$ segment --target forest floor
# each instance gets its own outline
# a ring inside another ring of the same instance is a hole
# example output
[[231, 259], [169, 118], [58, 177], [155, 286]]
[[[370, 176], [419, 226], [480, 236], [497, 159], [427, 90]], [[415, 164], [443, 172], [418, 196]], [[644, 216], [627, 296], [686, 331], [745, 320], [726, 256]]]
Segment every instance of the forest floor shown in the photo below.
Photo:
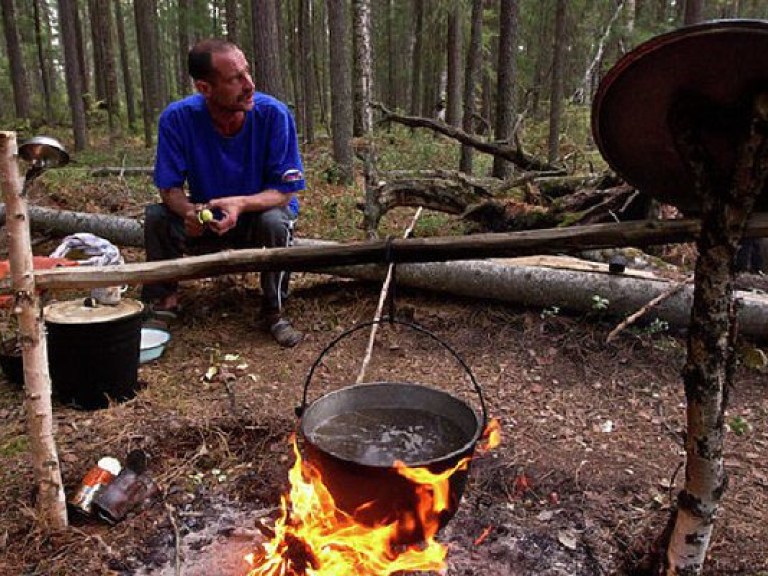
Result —
[[[72, 514], [70, 528], [52, 533], [37, 530], [33, 521], [34, 501], [23, 391], [3, 377], [0, 386], [0, 575], [49, 575], [242, 576], [248, 572], [243, 556], [261, 545], [260, 523], [274, 518], [293, 460], [291, 437], [298, 424], [294, 411], [309, 383], [309, 401], [355, 382], [367, 342], [368, 330], [357, 332], [329, 351], [311, 382], [306, 382], [308, 370], [335, 336], [374, 317], [380, 286], [315, 274], [296, 273], [288, 312], [307, 337], [296, 349], [280, 349], [257, 325], [258, 276], [252, 273], [183, 283], [184, 316], [171, 327], [172, 340], [160, 360], [139, 366], [140, 389], [134, 399], [89, 412], [54, 402], [55, 434], [67, 496], [74, 494], [84, 474], [104, 455], [124, 459], [129, 451], [140, 447], [150, 456], [148, 472], [160, 489], [157, 497], [116, 524]], [[502, 443], [490, 452], [475, 455], [461, 508], [438, 538], [447, 546], [447, 575], [627, 575], [664, 528], [684, 476], [685, 399], [680, 375], [687, 351], [684, 334], [633, 328], [606, 344], [606, 337], [619, 321], [606, 317], [548, 314], [503, 303], [398, 288], [397, 313], [433, 333], [459, 353], [480, 384], [489, 416], [501, 421]], [[730, 391], [725, 459], [729, 477], [705, 569], [706, 575], [768, 575], [768, 552], [765, 547], [768, 502], [768, 375], [740, 364]], [[440, 345], [404, 325], [382, 325], [365, 381], [418, 382], [447, 392], [478, 406], [463, 369]], [[765, 277], [744, 278], [740, 284], [766, 290]], [[128, 251], [127, 260], [140, 260], [141, 254]]]

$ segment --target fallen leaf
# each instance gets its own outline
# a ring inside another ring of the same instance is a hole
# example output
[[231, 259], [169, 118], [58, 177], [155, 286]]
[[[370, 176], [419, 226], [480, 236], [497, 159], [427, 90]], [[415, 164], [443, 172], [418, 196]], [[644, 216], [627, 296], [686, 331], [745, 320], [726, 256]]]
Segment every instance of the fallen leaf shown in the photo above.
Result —
[[562, 545], [568, 549], [573, 550], [577, 548], [578, 535], [572, 530], [564, 530], [559, 532], [558, 536], [558, 540]]

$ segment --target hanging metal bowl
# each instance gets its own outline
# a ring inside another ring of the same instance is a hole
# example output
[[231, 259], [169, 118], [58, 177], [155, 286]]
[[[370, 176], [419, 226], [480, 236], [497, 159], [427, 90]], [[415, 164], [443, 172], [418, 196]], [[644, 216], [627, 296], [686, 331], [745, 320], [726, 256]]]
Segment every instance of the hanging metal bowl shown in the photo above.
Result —
[[61, 143], [54, 138], [46, 136], [36, 136], [23, 141], [20, 145], [18, 151], [20, 157], [34, 166], [44, 168], [53, 168], [65, 165], [69, 162], [69, 156]]

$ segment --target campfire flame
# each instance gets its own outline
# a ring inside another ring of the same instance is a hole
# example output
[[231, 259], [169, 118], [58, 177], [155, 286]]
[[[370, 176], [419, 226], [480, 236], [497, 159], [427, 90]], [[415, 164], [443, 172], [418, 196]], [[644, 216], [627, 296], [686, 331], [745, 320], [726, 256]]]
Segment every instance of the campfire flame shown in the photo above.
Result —
[[[317, 469], [302, 459], [294, 436], [293, 449], [296, 460], [289, 473], [290, 494], [281, 498], [281, 513], [273, 528], [274, 537], [263, 545], [263, 551], [248, 555], [246, 559], [252, 567], [247, 576], [331, 576], [346, 575], [367, 576], [387, 576], [400, 571], [434, 571], [446, 568], [447, 548], [435, 540], [440, 524], [440, 513], [448, 508], [450, 492], [449, 479], [457, 470], [467, 470], [471, 458], [464, 458], [450, 469], [436, 475], [425, 468], [410, 468], [401, 462], [394, 463], [398, 473], [414, 483], [419, 499], [415, 518], [406, 516], [389, 524], [368, 526], [358, 523], [348, 514], [337, 508]], [[395, 544], [399, 534], [408, 533], [417, 522], [423, 527], [425, 537], [422, 543], [410, 545]], [[491, 432], [493, 420], [485, 430], [486, 450], [491, 447], [491, 437], [498, 439], [498, 426]]]

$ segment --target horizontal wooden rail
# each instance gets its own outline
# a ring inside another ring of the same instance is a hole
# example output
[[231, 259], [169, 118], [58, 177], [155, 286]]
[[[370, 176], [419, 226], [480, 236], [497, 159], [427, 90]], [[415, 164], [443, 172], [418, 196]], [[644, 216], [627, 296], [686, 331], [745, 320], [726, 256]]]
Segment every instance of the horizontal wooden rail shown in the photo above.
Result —
[[[435, 262], [564, 253], [613, 247], [630, 246], [640, 247], [693, 241], [699, 233], [701, 221], [694, 219], [658, 221], [638, 221], [563, 228], [464, 236], [379, 240], [324, 246], [297, 246], [286, 248], [233, 250], [202, 256], [193, 256], [170, 260], [99, 267], [64, 268], [34, 271], [36, 286], [42, 289], [65, 289], [192, 279], [231, 273], [275, 270], [316, 271], [331, 267], [378, 263]], [[748, 223], [745, 237], [768, 237], [768, 214], [757, 214]]]

